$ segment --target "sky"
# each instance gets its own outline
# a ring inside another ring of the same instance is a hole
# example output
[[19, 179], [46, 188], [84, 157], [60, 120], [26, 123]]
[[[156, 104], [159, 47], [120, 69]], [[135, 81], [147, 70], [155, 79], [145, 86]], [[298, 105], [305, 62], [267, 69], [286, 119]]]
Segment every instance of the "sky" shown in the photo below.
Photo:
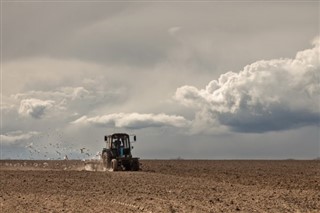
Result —
[[320, 14], [319, 1], [93, 1], [71, 1], [1, 1], [1, 159], [61, 159], [66, 155], [73, 159], [94, 158], [105, 145], [103, 136], [121, 131], [137, 135], [137, 140], [134, 144], [133, 155], [147, 159], [313, 159], [320, 156]]

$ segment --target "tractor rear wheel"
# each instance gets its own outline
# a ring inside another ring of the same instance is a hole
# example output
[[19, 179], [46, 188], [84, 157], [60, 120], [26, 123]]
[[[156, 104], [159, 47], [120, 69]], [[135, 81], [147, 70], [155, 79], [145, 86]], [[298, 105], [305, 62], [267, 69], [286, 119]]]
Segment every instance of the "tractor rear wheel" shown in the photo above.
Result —
[[112, 159], [111, 164], [112, 168], [111, 166], [112, 170], [113, 171], [117, 171], [118, 169], [118, 163], [117, 159]]
[[140, 161], [136, 160], [132, 162], [132, 166], [131, 167], [132, 171], [139, 171], [139, 162]]

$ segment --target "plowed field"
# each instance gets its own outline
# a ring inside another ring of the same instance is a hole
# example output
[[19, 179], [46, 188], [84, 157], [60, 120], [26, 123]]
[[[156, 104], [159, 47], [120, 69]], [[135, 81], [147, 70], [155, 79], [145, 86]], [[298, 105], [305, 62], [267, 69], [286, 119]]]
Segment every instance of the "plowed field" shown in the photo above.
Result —
[[141, 172], [86, 171], [82, 161], [0, 161], [1, 174], [0, 178], [1, 182], [0, 191], [1, 212], [320, 212], [320, 161], [229, 161], [163, 160], [141, 160]]

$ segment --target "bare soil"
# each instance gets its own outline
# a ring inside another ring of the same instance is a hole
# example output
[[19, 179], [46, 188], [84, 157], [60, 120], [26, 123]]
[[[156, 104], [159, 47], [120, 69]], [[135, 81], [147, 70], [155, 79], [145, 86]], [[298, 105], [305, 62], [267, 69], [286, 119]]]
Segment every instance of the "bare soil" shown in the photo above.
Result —
[[0, 198], [1, 212], [320, 212], [320, 161], [223, 161], [171, 160], [141, 160], [141, 171], [133, 172], [86, 171], [82, 161], [37, 161], [21, 160], [17, 161], [1, 160], [0, 165]]

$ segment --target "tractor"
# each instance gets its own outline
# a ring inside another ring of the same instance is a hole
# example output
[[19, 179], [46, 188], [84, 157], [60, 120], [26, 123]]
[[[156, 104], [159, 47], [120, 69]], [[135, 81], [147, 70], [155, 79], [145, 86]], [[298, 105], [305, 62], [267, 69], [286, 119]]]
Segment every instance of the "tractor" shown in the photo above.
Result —
[[[102, 160], [104, 165], [107, 170], [114, 171], [124, 170], [129, 171], [138, 171], [140, 166], [139, 163], [139, 158], [133, 157], [132, 156], [131, 151], [133, 148], [133, 146], [131, 146], [130, 137], [128, 134], [124, 133], [116, 133], [114, 134], [105, 136], [106, 148], [103, 148], [102, 153]], [[133, 140], [136, 141], [136, 135], [133, 135]]]

